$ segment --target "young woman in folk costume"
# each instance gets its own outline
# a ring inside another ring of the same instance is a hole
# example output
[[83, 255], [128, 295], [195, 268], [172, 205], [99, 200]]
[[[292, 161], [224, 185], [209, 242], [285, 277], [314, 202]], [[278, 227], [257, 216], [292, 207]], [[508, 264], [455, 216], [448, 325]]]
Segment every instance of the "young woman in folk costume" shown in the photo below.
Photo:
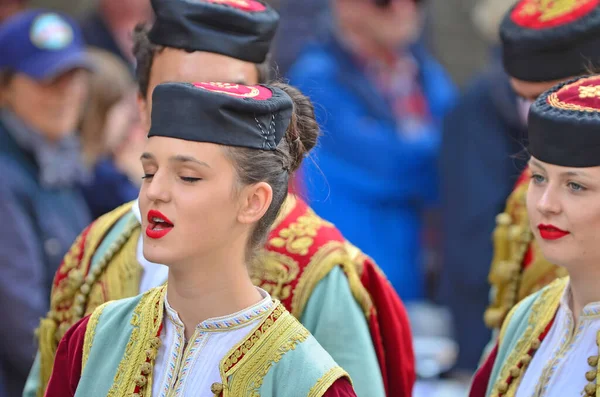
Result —
[[600, 253], [598, 241], [598, 230], [600, 223], [600, 76], [592, 76], [570, 81], [552, 89], [540, 97], [533, 105], [529, 114], [530, 181], [526, 199], [530, 228], [543, 255], [551, 262], [564, 267], [570, 277], [561, 278], [519, 303], [508, 315], [500, 332], [499, 342], [475, 377], [471, 391], [471, 397], [488, 396], [596, 396], [600, 385], [597, 381], [599, 372], [598, 364], [600, 336], [600, 295], [598, 284]]
[[[545, 91], [559, 83], [587, 73], [590, 67], [600, 64], [600, 2], [596, 0], [584, 0], [580, 1], [560, 0], [551, 2], [536, 0], [520, 0], [505, 16], [500, 29], [505, 70], [509, 74], [512, 86], [519, 96], [519, 106], [523, 121], [527, 123], [527, 114], [530, 104]], [[529, 221], [525, 201], [531, 175], [528, 168], [523, 171], [506, 203], [505, 211], [497, 216], [494, 234], [494, 252], [489, 277], [495, 295], [485, 314], [485, 322], [491, 328], [498, 330], [511, 308], [528, 295], [537, 291], [557, 278], [565, 275], [566, 271], [544, 257], [528, 226]], [[512, 163], [506, 163], [516, 173]]]
[[168, 284], [134, 297], [104, 304], [69, 330], [59, 345], [46, 396], [92, 395], [125, 396], [298, 396], [356, 396], [347, 375], [298, 321], [264, 290], [254, 286], [248, 272], [247, 264], [264, 240], [287, 195], [289, 176], [297, 169], [306, 153], [304, 143], [314, 144], [318, 135], [316, 124], [304, 121], [313, 116], [310, 101], [294, 88], [282, 84], [249, 86], [220, 83], [167, 83], [157, 86], [153, 95], [152, 128], [141, 160], [145, 175], [139, 198], [144, 242], [144, 256], [154, 262], [168, 264]]
[[[348, 242], [335, 226], [317, 216], [301, 198], [290, 194], [283, 205], [281, 213], [272, 226], [264, 248], [258, 252], [251, 266], [251, 275], [254, 282], [281, 302], [315, 337], [340, 366], [350, 373], [358, 396], [411, 396], [415, 376], [412, 343], [407, 315], [399, 298], [372, 260]], [[135, 35], [141, 117], [148, 120], [152, 106], [152, 92], [158, 83], [177, 81], [220, 81], [252, 85], [267, 79], [269, 45], [279, 22], [276, 12], [266, 4], [250, 1], [244, 5], [237, 1], [189, 1], [153, 0], [156, 22], [150, 30], [138, 29]], [[165, 283], [167, 276], [166, 268], [144, 258], [141, 222], [137, 203], [130, 203], [96, 220], [75, 242], [56, 275], [49, 314], [40, 323], [38, 358], [29, 375], [25, 397], [42, 396], [50, 375], [58, 342], [70, 326], [104, 302], [133, 296]], [[236, 26], [234, 35], [229, 26]]]

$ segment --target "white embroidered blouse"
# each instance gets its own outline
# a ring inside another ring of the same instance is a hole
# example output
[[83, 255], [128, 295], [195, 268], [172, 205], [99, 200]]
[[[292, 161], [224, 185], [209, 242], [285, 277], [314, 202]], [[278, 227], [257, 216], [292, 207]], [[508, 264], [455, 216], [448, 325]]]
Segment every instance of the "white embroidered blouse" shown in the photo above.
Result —
[[191, 338], [186, 344], [184, 333], [184, 325], [177, 313], [169, 304], [166, 296], [165, 301], [165, 316], [160, 337], [162, 343], [158, 351], [153, 374], [152, 395], [162, 397], [213, 397], [211, 390], [212, 383], [221, 383], [219, 364], [226, 354], [235, 346], [246, 338], [271, 310], [274, 304], [269, 294], [264, 290], [257, 288], [263, 298], [260, 302], [239, 312], [223, 317], [209, 319], [197, 325]]
[[586, 372], [597, 369], [591, 367], [588, 363], [588, 357], [598, 355], [597, 335], [600, 330], [600, 302], [591, 303], [585, 306], [579, 317], [578, 323], [574, 325], [574, 319], [570, 306], [571, 292], [568, 284], [561, 300], [554, 322], [526, 371], [516, 393], [516, 397], [550, 397], [581, 396], [584, 389], [589, 382], [586, 378]]

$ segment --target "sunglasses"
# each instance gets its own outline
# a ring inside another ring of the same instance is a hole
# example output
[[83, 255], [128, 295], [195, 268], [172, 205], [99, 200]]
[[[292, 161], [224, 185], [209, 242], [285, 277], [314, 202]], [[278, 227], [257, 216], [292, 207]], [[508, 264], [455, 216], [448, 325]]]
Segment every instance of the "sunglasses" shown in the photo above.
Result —
[[[376, 5], [383, 8], [387, 7], [392, 1], [396, 1], [394, 0], [374, 0]], [[417, 4], [421, 2], [421, 0], [413, 0], [413, 2]]]

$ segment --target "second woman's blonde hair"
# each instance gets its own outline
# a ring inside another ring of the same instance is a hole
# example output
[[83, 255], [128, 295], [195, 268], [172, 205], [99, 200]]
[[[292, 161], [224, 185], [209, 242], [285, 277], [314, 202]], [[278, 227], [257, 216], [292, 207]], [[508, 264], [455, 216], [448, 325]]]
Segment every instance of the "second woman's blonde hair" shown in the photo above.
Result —
[[88, 100], [81, 119], [80, 130], [83, 154], [86, 164], [93, 166], [99, 158], [109, 152], [106, 146], [105, 127], [109, 112], [113, 106], [117, 104], [135, 89], [135, 83], [128, 67], [121, 59], [107, 51], [96, 48], [90, 47], [88, 53], [94, 66], [94, 70], [90, 73]]

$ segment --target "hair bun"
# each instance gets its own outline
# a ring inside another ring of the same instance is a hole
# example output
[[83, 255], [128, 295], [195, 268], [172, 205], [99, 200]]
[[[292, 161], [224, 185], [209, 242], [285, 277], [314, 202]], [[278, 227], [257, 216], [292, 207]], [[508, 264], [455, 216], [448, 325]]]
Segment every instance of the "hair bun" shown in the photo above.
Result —
[[315, 146], [320, 134], [320, 128], [315, 118], [314, 107], [310, 99], [293, 86], [281, 83], [273, 83], [269, 85], [279, 88], [289, 95], [293, 102], [294, 108], [290, 123], [285, 136], [288, 143], [290, 157], [289, 172], [292, 173], [299, 168], [304, 158]]

